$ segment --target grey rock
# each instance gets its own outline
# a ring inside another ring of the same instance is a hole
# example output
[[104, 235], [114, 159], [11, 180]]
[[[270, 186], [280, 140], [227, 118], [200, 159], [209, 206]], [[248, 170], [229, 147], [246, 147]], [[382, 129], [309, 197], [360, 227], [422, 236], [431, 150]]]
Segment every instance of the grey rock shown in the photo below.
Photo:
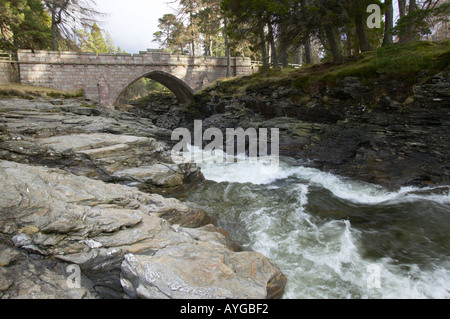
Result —
[[66, 270], [67, 265], [56, 261], [48, 261], [34, 258], [36, 259], [22, 259], [7, 267], [0, 267], [0, 298], [5, 299], [96, 299], [100, 297], [92, 288], [90, 281], [87, 277], [82, 276], [79, 288], [68, 287], [68, 278], [69, 274]]
[[248, 252], [234, 253], [220, 245], [200, 242], [195, 244], [184, 244], [170, 247], [160, 250], [154, 256], [147, 256], [127, 254], [122, 264], [121, 281], [125, 291], [129, 296], [134, 298], [155, 299], [160, 298], [183, 299], [266, 299], [271, 292], [267, 290], [272, 280], [280, 274], [279, 269], [257, 252]]
[[[168, 199], [156, 194], [147, 194], [126, 186], [105, 183], [59, 170], [4, 161], [0, 161], [0, 212], [0, 223], [2, 230], [23, 254], [31, 254], [65, 263], [77, 264], [91, 283], [85, 290], [65, 292], [64, 285], [65, 280], [60, 273], [47, 272], [39, 277], [37, 271], [25, 276], [20, 287], [7, 279], [11, 271], [18, 277], [20, 270], [9, 269], [0, 281], [5, 298], [51, 298], [60, 289], [64, 298], [83, 298], [97, 296], [115, 298], [142, 296], [164, 297], [164, 293], [134, 292], [132, 287], [145, 287], [145, 276], [125, 276], [120, 280], [121, 273], [130, 273], [123, 269], [125, 255], [130, 254], [144, 259], [154, 255], [161, 259], [160, 267], [177, 272], [172, 263], [174, 256], [171, 252], [186, 248], [186, 257], [182, 259], [184, 266], [194, 269], [210, 258], [209, 251], [213, 254], [218, 253], [235, 262], [234, 266], [248, 269], [250, 260], [263, 268], [255, 273], [243, 271], [243, 276], [251, 277], [241, 285], [258, 282], [247, 287], [244, 295], [240, 290], [241, 277], [236, 277], [225, 291], [209, 294], [213, 296], [272, 296], [268, 284], [273, 276], [280, 278], [281, 272], [262, 255], [254, 253], [246, 255], [234, 251], [233, 246], [220, 230], [211, 226], [193, 230], [175, 224], [200, 227], [207, 221], [207, 213], [174, 199]], [[2, 263], [9, 265], [15, 258], [10, 251], [0, 254]], [[43, 267], [42, 262], [36, 263], [25, 258], [20, 269], [31, 263], [35, 267]], [[215, 278], [215, 268], [201, 270], [205, 276]], [[189, 257], [190, 247], [197, 247], [195, 254], [201, 259]], [[196, 282], [198, 274], [192, 272], [192, 279], [184, 278], [191, 283]], [[185, 294], [176, 294], [170, 297], [179, 298]], [[211, 284], [221, 284], [214, 279]], [[285, 282], [281, 281], [279, 287], [284, 286]], [[28, 287], [28, 296], [23, 287]], [[51, 288], [46, 285], [53, 281]], [[239, 266], [240, 261], [246, 264]]]

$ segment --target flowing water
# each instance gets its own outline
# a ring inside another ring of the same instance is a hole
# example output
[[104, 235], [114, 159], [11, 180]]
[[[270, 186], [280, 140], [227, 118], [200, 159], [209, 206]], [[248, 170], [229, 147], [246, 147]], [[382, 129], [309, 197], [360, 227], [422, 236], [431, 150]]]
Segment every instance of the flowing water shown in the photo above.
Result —
[[406, 187], [394, 192], [369, 184], [350, 180], [304, 166], [292, 159], [283, 159], [278, 170], [265, 170], [262, 163], [217, 164], [207, 159], [199, 162], [207, 181], [197, 188], [186, 193], [180, 198], [200, 205], [218, 219], [219, 226], [229, 231], [233, 239], [245, 247], [262, 253], [274, 261], [281, 269], [288, 279], [284, 298], [450, 298], [450, 186], [424, 189]]

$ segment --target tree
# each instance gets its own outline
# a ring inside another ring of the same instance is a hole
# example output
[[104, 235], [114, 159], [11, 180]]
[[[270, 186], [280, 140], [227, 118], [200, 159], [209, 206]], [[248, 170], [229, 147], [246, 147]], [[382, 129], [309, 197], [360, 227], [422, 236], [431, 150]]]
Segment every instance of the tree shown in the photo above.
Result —
[[264, 0], [224, 0], [222, 4], [222, 8], [226, 14], [229, 22], [228, 31], [229, 31], [229, 35], [237, 39], [251, 38], [254, 40], [252, 44], [253, 49], [259, 48], [260, 55], [263, 63], [263, 68], [268, 68], [269, 64], [269, 57], [267, 47], [267, 42], [266, 29], [269, 17], [268, 7], [267, 6], [268, 2]]
[[198, 20], [198, 31], [202, 34], [203, 38], [205, 55], [208, 56], [218, 55], [222, 55], [224, 49], [224, 38], [223, 33], [224, 28], [222, 23], [223, 17], [222, 11], [220, 9], [221, 0], [203, 0], [202, 7], [198, 12], [196, 16]]
[[57, 52], [58, 48], [58, 45], [61, 39], [67, 39], [73, 43], [76, 41], [77, 30], [86, 28], [91, 26], [95, 23], [98, 16], [104, 15], [95, 9], [94, 10], [95, 0], [43, 0], [44, 3], [51, 16], [52, 44], [52, 49]]
[[392, 30], [394, 26], [394, 15], [393, 4], [393, 0], [385, 0], [385, 31], [383, 42], [383, 46], [389, 45], [393, 43], [393, 37]]
[[322, 27], [324, 31], [328, 46], [327, 48], [333, 56], [333, 61], [336, 63], [343, 63], [343, 58], [339, 43], [338, 42], [340, 38], [337, 37], [337, 32], [338, 26], [342, 25], [341, 17], [342, 19], [341, 13], [343, 9], [338, 2], [329, 0], [320, 0], [318, 4], [324, 21], [322, 24]]
[[153, 42], [159, 43], [160, 47], [167, 50], [173, 54], [184, 54], [186, 51], [186, 46], [188, 42], [186, 35], [186, 29], [182, 22], [173, 14], [166, 14], [161, 18], [159, 20], [158, 31], [153, 34], [154, 37]]
[[366, 20], [364, 14], [367, 7], [365, 1], [356, 0], [352, 0], [352, 4], [354, 12], [353, 14], [355, 19], [356, 31], [358, 38], [360, 50], [361, 52], [365, 52], [369, 51], [373, 49], [368, 40], [366, 30]]
[[198, 19], [197, 12], [202, 8], [203, 4], [201, 0], [179, 0], [179, 10], [178, 15], [182, 22], [187, 24], [186, 27], [185, 37], [190, 44], [190, 54], [195, 57], [196, 54], [196, 45], [199, 41], [199, 32]]
[[108, 52], [108, 48], [105, 40], [102, 34], [101, 30], [96, 23], [94, 23], [91, 29], [90, 37], [91, 43], [92, 52], [101, 53], [106, 53]]
[[405, 43], [425, 37], [433, 33], [432, 28], [442, 22], [447, 22], [450, 15], [450, 4], [448, 1], [432, 0], [419, 1], [413, 0], [409, 0], [408, 14], [405, 13], [399, 20], [394, 29], [394, 34], [398, 36], [400, 43]]
[[108, 32], [104, 32], [105, 36], [103, 35], [102, 31], [98, 25], [95, 23], [90, 27], [90, 32], [86, 32], [85, 30], [78, 30], [77, 33], [79, 43], [79, 47], [81, 51], [86, 52], [93, 52], [97, 54], [102, 53], [116, 53], [119, 49], [116, 50], [114, 43], [110, 36]]
[[0, 0], [0, 29], [1, 33], [0, 44], [0, 49], [10, 51], [14, 51], [18, 49], [49, 49], [51, 42], [50, 18], [40, 0], [14, 0], [10, 1]]
[[26, 0], [11, 0], [13, 1], [0, 0], [0, 22], [1, 40], [0, 44], [2, 49], [10, 49], [13, 45], [13, 35], [14, 37], [13, 29], [24, 21], [24, 16], [23, 12], [26, 5]]
[[[193, 56], [198, 50], [198, 44], [203, 43], [204, 55], [217, 55], [223, 52], [221, 48], [225, 41], [225, 54], [245, 55], [261, 61], [264, 68], [268, 68], [271, 62], [274, 67], [278, 67], [278, 60], [285, 67], [293, 60], [311, 63], [313, 58], [317, 61], [320, 54], [322, 59], [342, 63], [345, 56], [358, 55], [384, 45], [392, 44], [396, 35], [401, 43], [430, 33], [432, 25], [441, 22], [439, 30], [440, 34], [444, 34], [442, 25], [448, 23], [449, 9], [448, 0], [398, 0], [400, 19], [394, 28], [394, 15], [393, 0], [347, 0], [175, 0], [180, 6], [178, 14], [169, 25], [175, 29], [165, 34], [163, 27], [155, 36], [162, 46], [168, 46], [170, 38], [174, 38], [175, 31], [184, 28], [184, 42]], [[376, 4], [383, 8], [385, 17], [381, 28], [370, 28], [367, 23], [368, 14], [367, 9], [370, 4]]]

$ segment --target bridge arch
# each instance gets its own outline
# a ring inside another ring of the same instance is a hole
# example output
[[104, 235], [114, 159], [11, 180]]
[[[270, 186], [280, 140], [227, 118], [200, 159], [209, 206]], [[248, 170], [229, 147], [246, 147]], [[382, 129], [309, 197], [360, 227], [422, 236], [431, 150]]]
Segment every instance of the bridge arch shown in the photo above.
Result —
[[115, 98], [113, 106], [117, 104], [120, 97], [126, 89], [141, 79], [146, 78], [151, 79], [163, 85], [171, 91], [175, 95], [178, 100], [180, 104], [188, 104], [193, 101], [193, 96], [194, 90], [186, 83], [182, 80], [168, 73], [163, 71], [155, 70], [140, 76], [124, 86], [120, 92]]

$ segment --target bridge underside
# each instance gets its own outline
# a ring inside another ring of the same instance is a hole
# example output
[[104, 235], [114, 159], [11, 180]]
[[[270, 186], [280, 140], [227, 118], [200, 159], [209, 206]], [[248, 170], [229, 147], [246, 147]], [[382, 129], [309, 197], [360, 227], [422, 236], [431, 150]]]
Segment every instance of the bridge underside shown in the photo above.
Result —
[[148, 78], [160, 83], [169, 89], [177, 98], [180, 104], [188, 104], [193, 101], [194, 94], [193, 96], [194, 90], [181, 80], [171, 75], [164, 72], [158, 71], [154, 71], [143, 77]]

